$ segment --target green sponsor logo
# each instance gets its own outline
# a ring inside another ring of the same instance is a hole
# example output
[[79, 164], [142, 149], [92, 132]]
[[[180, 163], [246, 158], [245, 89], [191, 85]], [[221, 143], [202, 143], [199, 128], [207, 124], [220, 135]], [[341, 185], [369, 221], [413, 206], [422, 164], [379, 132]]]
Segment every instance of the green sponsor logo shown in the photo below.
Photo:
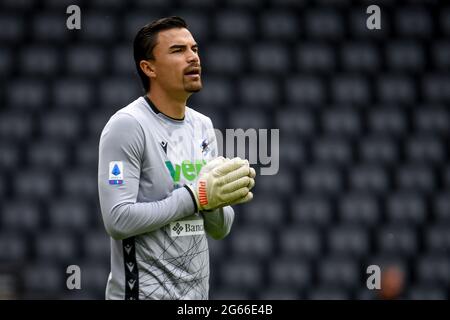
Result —
[[193, 164], [190, 160], [185, 160], [180, 164], [174, 164], [170, 161], [166, 161], [165, 163], [175, 184], [180, 181], [180, 175], [182, 175], [186, 180], [191, 181], [195, 180], [199, 173], [202, 167], [206, 164], [206, 160], [195, 160]]

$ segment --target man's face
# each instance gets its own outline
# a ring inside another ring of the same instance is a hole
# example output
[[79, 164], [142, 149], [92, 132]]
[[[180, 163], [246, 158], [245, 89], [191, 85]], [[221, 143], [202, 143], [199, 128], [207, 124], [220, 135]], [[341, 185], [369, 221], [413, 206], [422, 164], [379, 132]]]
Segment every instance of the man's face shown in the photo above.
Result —
[[159, 33], [157, 43], [153, 50], [154, 59], [153, 63], [155, 74], [152, 78], [152, 82], [157, 82], [161, 87], [171, 94], [175, 95], [198, 92], [202, 88], [200, 59], [198, 55], [198, 47], [191, 33], [186, 28], [178, 28], [163, 31]]

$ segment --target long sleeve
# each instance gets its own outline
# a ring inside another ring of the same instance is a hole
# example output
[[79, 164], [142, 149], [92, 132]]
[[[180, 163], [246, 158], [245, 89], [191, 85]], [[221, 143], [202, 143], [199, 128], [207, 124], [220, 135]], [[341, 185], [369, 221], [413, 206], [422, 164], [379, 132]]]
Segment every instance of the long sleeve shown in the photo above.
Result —
[[222, 239], [228, 235], [231, 229], [234, 219], [234, 210], [231, 206], [227, 206], [222, 208], [215, 210], [211, 212], [203, 212], [205, 230], [209, 236], [216, 240]]
[[118, 240], [127, 238], [136, 235], [153, 231], [169, 223], [194, 213], [194, 203], [189, 191], [185, 188], [176, 189], [164, 199], [151, 202], [137, 202], [142, 161], [142, 155], [145, 148], [145, 137], [141, 126], [131, 115], [124, 113], [118, 113], [112, 117], [105, 127], [100, 138], [99, 152], [98, 184], [100, 205], [105, 228], [110, 236]]

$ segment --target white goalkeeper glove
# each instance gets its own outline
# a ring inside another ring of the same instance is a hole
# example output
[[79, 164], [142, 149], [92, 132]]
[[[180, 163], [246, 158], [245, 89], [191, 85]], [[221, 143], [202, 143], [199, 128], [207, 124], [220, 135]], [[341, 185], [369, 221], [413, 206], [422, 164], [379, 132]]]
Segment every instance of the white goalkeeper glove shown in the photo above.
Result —
[[255, 172], [253, 168], [250, 168], [248, 161], [237, 158], [231, 160], [219, 157], [210, 162], [201, 169], [197, 182], [193, 185], [187, 185], [194, 197], [198, 211], [209, 211], [229, 205], [247, 202], [253, 198], [253, 194], [249, 191], [255, 184], [254, 180]]

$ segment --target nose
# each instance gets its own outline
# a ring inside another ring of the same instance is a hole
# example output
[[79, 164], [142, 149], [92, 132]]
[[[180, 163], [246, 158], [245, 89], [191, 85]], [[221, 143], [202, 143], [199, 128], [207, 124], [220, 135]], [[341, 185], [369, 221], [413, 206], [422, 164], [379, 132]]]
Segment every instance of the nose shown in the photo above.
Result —
[[188, 52], [187, 62], [191, 64], [192, 63], [199, 63], [200, 59], [198, 53], [192, 50], [189, 50]]

